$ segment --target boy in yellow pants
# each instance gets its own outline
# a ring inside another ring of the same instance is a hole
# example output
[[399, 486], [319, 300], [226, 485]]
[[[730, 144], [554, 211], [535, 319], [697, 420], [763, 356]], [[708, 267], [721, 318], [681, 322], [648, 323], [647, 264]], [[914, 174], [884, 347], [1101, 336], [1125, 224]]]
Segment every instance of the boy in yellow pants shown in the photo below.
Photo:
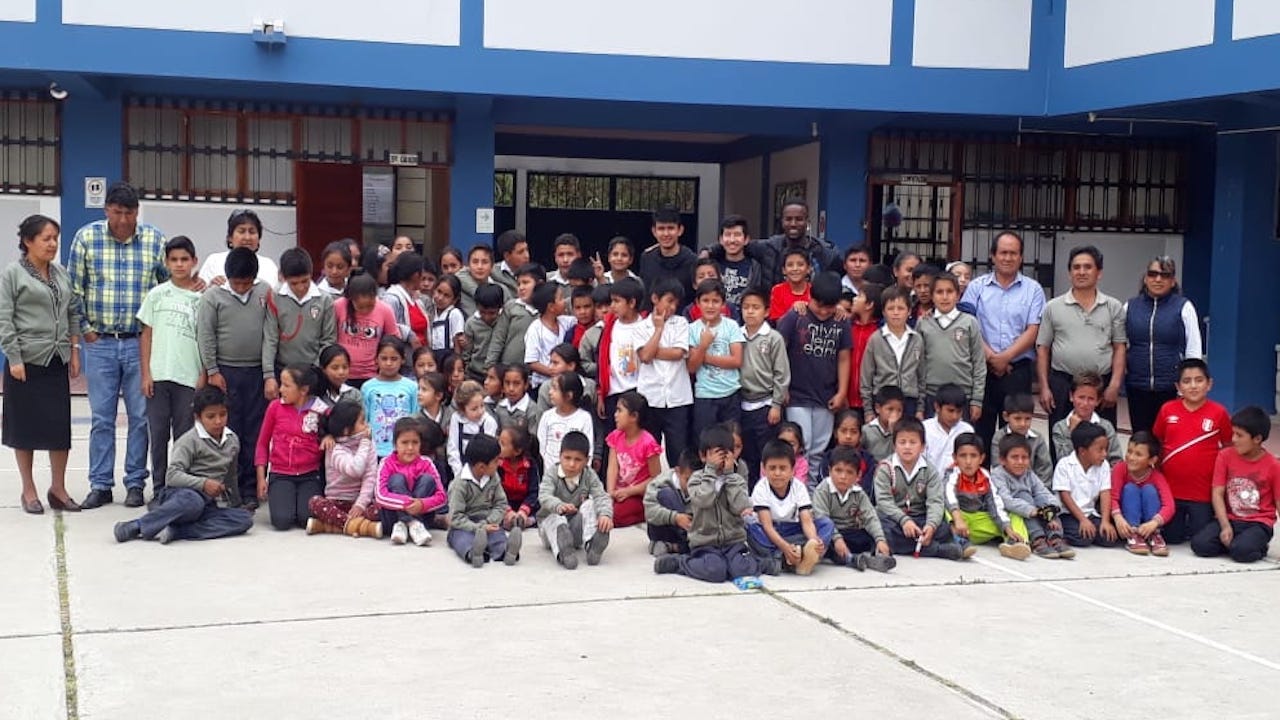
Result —
[[999, 495], [995, 492], [988, 475], [982, 466], [985, 456], [983, 440], [975, 433], [964, 433], [956, 437], [953, 448], [954, 466], [948, 470], [944, 481], [946, 506], [954, 535], [978, 545], [1001, 539], [999, 550], [1002, 556], [1025, 561], [1031, 554], [1031, 549], [1026, 540], [1027, 530], [1023, 518], [1006, 512]]

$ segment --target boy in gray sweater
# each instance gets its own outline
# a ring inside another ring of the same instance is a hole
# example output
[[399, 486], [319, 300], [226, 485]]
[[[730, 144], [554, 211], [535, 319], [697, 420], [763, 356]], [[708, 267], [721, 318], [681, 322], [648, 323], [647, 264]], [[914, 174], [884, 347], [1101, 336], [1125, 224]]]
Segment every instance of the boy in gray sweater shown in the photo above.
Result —
[[814, 517], [827, 517], [835, 524], [836, 534], [825, 556], [835, 563], [863, 571], [868, 568], [885, 573], [896, 566], [896, 561], [892, 556], [878, 515], [871, 501], [859, 483], [860, 458], [856, 448], [839, 446], [832, 450], [830, 476], [812, 492]]
[[1057, 498], [1031, 469], [1031, 445], [1026, 437], [1011, 433], [1003, 438], [997, 447], [1000, 463], [992, 469], [990, 478], [993, 491], [1000, 497], [1006, 512], [1024, 519], [1032, 551], [1037, 556], [1049, 559], [1068, 559], [1075, 556], [1075, 551], [1064, 541], [1061, 522], [1057, 518], [1061, 511]]
[[284, 251], [280, 261], [280, 271], [285, 281], [278, 291], [268, 293], [266, 306], [265, 353], [273, 357], [275, 368], [298, 364], [309, 366], [317, 365], [320, 352], [337, 341], [337, 327], [333, 296], [320, 290], [312, 280], [312, 261], [306, 250], [297, 247]]
[[540, 265], [530, 263], [517, 269], [515, 298], [507, 301], [498, 317], [484, 358], [485, 366], [523, 364], [525, 360], [525, 336], [529, 327], [538, 317], [538, 313], [529, 302], [534, 289], [545, 280], [545, 273]]
[[883, 462], [894, 454], [894, 430], [903, 417], [904, 396], [900, 388], [895, 385], [886, 385], [877, 389], [873, 397], [873, 417], [862, 428], [861, 445], [876, 462]]
[[167, 544], [175, 539], [204, 540], [243, 534], [253, 525], [252, 513], [236, 507], [221, 507], [219, 501], [226, 500], [229, 504], [238, 505], [236, 457], [240, 447], [239, 437], [227, 427], [228, 409], [226, 396], [218, 387], [206, 386], [194, 392], [193, 403], [195, 426], [176, 440], [170, 456], [165, 487], [160, 490], [158, 504], [139, 519], [120, 522], [114, 526], [114, 536], [119, 543], [141, 538]]
[[1024, 437], [1030, 445], [1032, 471], [1042, 480], [1047, 489], [1051, 486], [1054, 468], [1048, 441], [1045, 435], [1035, 432], [1032, 427], [1034, 417], [1035, 401], [1031, 394], [1020, 393], [1007, 395], [1004, 404], [1003, 418], [1006, 424], [996, 429], [992, 439], [992, 448], [999, 448], [1003, 439], [1009, 435], [1018, 435]]
[[514, 524], [509, 532], [502, 529], [501, 524], [510, 506], [497, 473], [500, 450], [499, 442], [489, 435], [477, 435], [470, 440], [462, 454], [463, 468], [448, 487], [449, 527], [447, 542], [451, 548], [474, 568], [481, 568], [487, 560], [501, 560], [508, 566], [517, 563], [522, 543], [522, 529]]
[[197, 317], [197, 340], [208, 383], [227, 393], [229, 412], [228, 425], [242, 439], [238, 461], [238, 478], [241, 496], [247, 509], [254, 510], [258, 507], [254, 455], [255, 447], [268, 402], [277, 396], [274, 351], [269, 352], [266, 336], [267, 296], [274, 291], [265, 283], [257, 281], [258, 263], [256, 254], [248, 248], [235, 248], [229, 252], [225, 264], [226, 285], [208, 288], [202, 297]]
[[751, 552], [746, 542], [745, 518], [752, 514], [752, 504], [748, 494], [745, 478], [735, 472], [734, 441], [732, 434], [727, 428], [717, 425], [702, 431], [699, 447], [704, 468], [693, 473], [688, 484], [689, 504], [692, 514], [688, 535], [690, 554], [668, 554], [655, 558], [654, 569], [658, 574], [676, 573], [700, 580], [716, 583], [761, 573], [778, 574], [780, 562], [773, 558], [760, 558]]
[[694, 448], [686, 448], [680, 455], [676, 466], [653, 479], [646, 485], [643, 500], [645, 519], [651, 554], [659, 556], [671, 553], [689, 553], [688, 531], [692, 525], [692, 516], [689, 509], [688, 484], [694, 472], [702, 467], [698, 451]]
[[613, 502], [597, 473], [587, 466], [591, 445], [586, 435], [578, 431], [566, 433], [562, 441], [558, 464], [545, 470], [539, 488], [539, 503], [538, 526], [544, 545], [551, 550], [558, 563], [567, 569], [575, 569], [578, 565], [576, 550], [585, 547], [588, 565], [598, 565], [608, 544], [613, 526]]
[[895, 554], [962, 560], [975, 554], [976, 549], [956, 542], [945, 517], [944, 487], [940, 476], [923, 458], [925, 432], [920, 420], [907, 418], [899, 422], [893, 433], [895, 452], [888, 460], [881, 463], [875, 472], [875, 489], [876, 505], [891, 550]]
[[465, 339], [462, 351], [462, 356], [468, 378], [483, 382], [488, 368], [492, 365], [487, 364], [487, 356], [493, 337], [495, 328], [499, 321], [502, 308], [503, 296], [500, 288], [492, 283], [477, 288], [475, 296], [477, 311], [465, 322], [463, 334]]
[[744, 443], [744, 460], [748, 469], [748, 487], [753, 488], [758, 477], [762, 448], [776, 433], [775, 427], [782, 421], [788, 388], [791, 382], [791, 371], [786, 344], [781, 335], [770, 327], [766, 321], [770, 303], [768, 292], [762, 289], [751, 288], [742, 293], [740, 302], [744, 333], [746, 338], [740, 375], [741, 393], [741, 424]]

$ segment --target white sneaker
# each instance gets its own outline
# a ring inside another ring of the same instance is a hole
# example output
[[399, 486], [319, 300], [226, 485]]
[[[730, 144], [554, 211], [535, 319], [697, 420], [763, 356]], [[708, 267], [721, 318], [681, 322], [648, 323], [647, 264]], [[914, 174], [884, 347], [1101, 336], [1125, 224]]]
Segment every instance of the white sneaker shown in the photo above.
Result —
[[414, 544], [418, 546], [426, 546], [431, 543], [432, 537], [429, 531], [421, 521], [415, 520], [408, 523], [407, 528], [409, 536]]
[[407, 541], [409, 532], [404, 522], [397, 521], [393, 527], [391, 535], [391, 541], [393, 545], [403, 545]]

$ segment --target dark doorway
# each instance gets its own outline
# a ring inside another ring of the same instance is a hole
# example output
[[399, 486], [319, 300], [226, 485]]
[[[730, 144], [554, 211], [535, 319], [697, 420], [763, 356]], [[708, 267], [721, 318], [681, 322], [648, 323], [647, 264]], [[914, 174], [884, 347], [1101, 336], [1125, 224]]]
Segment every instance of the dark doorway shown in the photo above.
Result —
[[360, 238], [362, 231], [362, 170], [359, 164], [296, 162], [295, 170], [297, 243], [310, 254], [316, 267], [320, 267], [323, 249], [329, 242], [345, 237]]

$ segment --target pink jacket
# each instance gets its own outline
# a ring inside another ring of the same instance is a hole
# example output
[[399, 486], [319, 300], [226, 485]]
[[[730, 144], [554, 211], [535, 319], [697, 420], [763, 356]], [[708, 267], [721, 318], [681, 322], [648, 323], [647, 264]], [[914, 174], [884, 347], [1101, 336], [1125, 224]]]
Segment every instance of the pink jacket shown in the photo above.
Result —
[[[444, 508], [447, 504], [447, 497], [443, 483], [433, 462], [425, 456], [421, 456], [411, 464], [404, 465], [396, 455], [392, 454], [383, 460], [379, 471], [375, 495], [379, 507], [394, 510], [405, 510], [417, 499], [421, 499], [424, 512], [430, 512]], [[429, 496], [418, 498], [407, 495], [391, 492], [388, 487], [390, 477], [397, 474], [404, 475], [411, 491], [424, 476], [435, 481], [435, 492]]]
[[313, 398], [300, 410], [279, 400], [268, 405], [257, 441], [254, 463], [258, 466], [269, 465], [270, 472], [287, 475], [302, 475], [318, 472], [324, 459], [320, 444], [322, 414], [328, 407]]
[[377, 484], [378, 464], [372, 441], [368, 435], [338, 439], [326, 458], [326, 475], [325, 498], [352, 502], [355, 507], [364, 510], [372, 503]]
[[1136, 484], [1153, 484], [1159, 494], [1161, 505], [1158, 513], [1165, 525], [1173, 518], [1175, 507], [1175, 502], [1168, 482], [1159, 469], [1153, 469], [1146, 479], [1139, 483], [1131, 478], [1127, 465], [1123, 462], [1119, 462], [1112, 469], [1111, 495], [1112, 513], [1121, 513], [1120, 502], [1123, 487], [1127, 483], [1132, 482]]

